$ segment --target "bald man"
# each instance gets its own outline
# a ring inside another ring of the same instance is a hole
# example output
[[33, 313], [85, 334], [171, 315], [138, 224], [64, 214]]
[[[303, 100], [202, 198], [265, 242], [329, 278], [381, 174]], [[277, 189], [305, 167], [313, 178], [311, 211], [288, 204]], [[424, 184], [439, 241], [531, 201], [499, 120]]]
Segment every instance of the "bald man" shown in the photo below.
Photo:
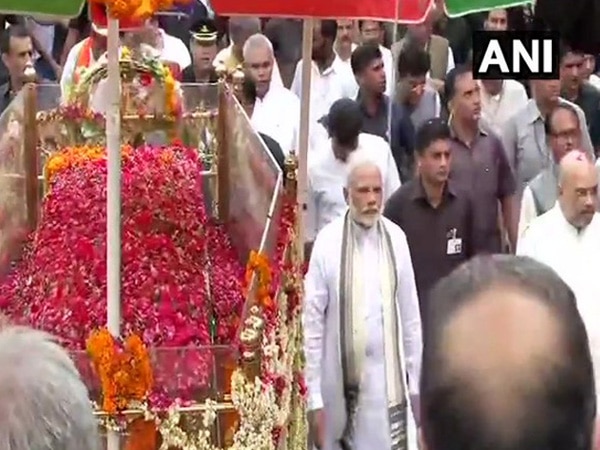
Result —
[[[228, 73], [232, 73], [239, 68], [243, 70], [244, 56], [244, 46], [247, 40], [253, 35], [261, 32], [261, 23], [258, 18], [242, 17], [230, 17], [228, 24], [229, 37], [231, 42], [229, 46], [221, 50], [216, 56], [212, 64], [216, 68], [224, 67]], [[272, 68], [272, 86], [284, 86], [281, 77], [276, 61]]]
[[519, 241], [516, 253], [529, 256], [553, 268], [571, 288], [575, 293], [579, 310], [588, 330], [592, 355], [594, 362], [597, 382], [600, 387], [600, 284], [598, 280], [600, 265], [600, 215], [596, 212], [598, 188], [598, 172], [586, 154], [579, 151], [573, 151], [564, 155], [559, 167], [559, 192], [557, 205], [546, 213], [533, 220]]
[[595, 412], [595, 394], [592, 364], [585, 328], [577, 309], [573, 292], [551, 269], [529, 258], [505, 255], [475, 257], [440, 281], [431, 293], [429, 307], [425, 313], [431, 326], [425, 330], [421, 384], [421, 443], [424, 450], [591, 450]]

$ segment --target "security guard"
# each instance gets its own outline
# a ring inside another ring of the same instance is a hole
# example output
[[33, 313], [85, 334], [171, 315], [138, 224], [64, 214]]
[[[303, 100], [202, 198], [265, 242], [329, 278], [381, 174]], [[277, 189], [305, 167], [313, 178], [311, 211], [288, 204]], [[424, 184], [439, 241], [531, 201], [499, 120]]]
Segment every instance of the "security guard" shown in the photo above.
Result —
[[219, 81], [213, 65], [213, 61], [218, 51], [217, 42], [217, 30], [212, 20], [208, 19], [201, 19], [195, 23], [190, 32], [190, 46], [192, 57], [192, 65], [182, 71], [182, 81], [185, 83], [213, 83]]

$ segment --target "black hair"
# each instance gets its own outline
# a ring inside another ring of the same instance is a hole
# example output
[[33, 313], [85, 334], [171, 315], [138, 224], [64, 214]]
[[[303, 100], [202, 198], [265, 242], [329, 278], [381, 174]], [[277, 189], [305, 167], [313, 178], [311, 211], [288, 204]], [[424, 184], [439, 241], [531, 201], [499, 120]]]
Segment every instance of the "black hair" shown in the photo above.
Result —
[[358, 26], [359, 30], [362, 30], [364, 23], [368, 21], [369, 22], [374, 22], [378, 24], [381, 29], [384, 29], [384, 25], [383, 22], [378, 21], [374, 20], [359, 20], [358, 22]]
[[515, 6], [517, 7], [513, 7], [495, 8], [486, 12], [486, 19], [489, 19], [489, 13], [497, 9], [506, 11], [507, 19], [507, 24], [508, 30], [521, 31], [525, 31], [529, 29], [529, 23], [528, 18], [523, 7]]
[[580, 121], [579, 116], [574, 106], [570, 104], [566, 103], [559, 103], [553, 108], [551, 110], [546, 116], [544, 122], [544, 128], [546, 136], [549, 136], [553, 134], [553, 119], [556, 112], [562, 109], [570, 112], [575, 118], [579, 127]]
[[448, 101], [452, 100], [456, 93], [456, 85], [457, 79], [466, 74], [471, 72], [471, 66], [466, 64], [462, 65], [458, 65], [449, 71], [446, 75], [444, 86], [444, 98]]
[[[505, 255], [477, 256], [438, 282], [428, 297], [424, 313], [428, 323], [423, 332], [423, 354], [420, 393], [421, 403], [421, 423], [426, 446], [431, 450], [588, 450], [593, 447], [592, 440], [596, 411], [596, 402], [592, 361], [585, 327], [578, 310], [574, 293], [552, 269], [528, 257]], [[479, 390], [473, 383], [485, 383], [485, 374], [480, 380], [470, 382], [459, 375], [459, 369], [453, 371], [452, 354], [443, 342], [451, 334], [451, 322], [458, 312], [484, 292], [493, 289], [513, 288], [545, 306], [555, 319], [559, 333], [554, 353], [528, 368], [532, 373], [531, 385], [527, 385], [526, 379], [513, 383], [514, 408], [516, 420], [511, 422], [510, 433], [506, 429], [506, 420], [500, 420], [493, 408], [478, 395]]]
[[558, 50], [559, 62], [563, 63], [562, 62], [562, 61], [569, 53], [582, 54], [584, 53], [580, 50], [574, 49], [562, 40], [560, 40], [559, 43]]
[[412, 76], [425, 76], [430, 69], [430, 57], [428, 52], [419, 46], [413, 44], [409, 44], [404, 48], [402, 49], [398, 57], [397, 66], [397, 72], [399, 77]]
[[378, 45], [367, 43], [359, 46], [352, 52], [350, 61], [352, 70], [355, 75], [359, 75], [367, 68], [376, 60], [382, 58], [382, 54], [378, 46]]
[[28, 31], [22, 24], [14, 24], [5, 29], [0, 35], [0, 54], [8, 54], [10, 51], [10, 42], [11, 38], [22, 38], [31, 37]]
[[337, 34], [337, 20], [321, 20], [321, 36], [332, 41], [335, 41]]
[[363, 117], [359, 104], [353, 100], [348, 98], [342, 98], [333, 103], [327, 116], [326, 124], [330, 137], [334, 137], [340, 145], [349, 146], [354, 144], [363, 127]]
[[450, 129], [446, 121], [440, 118], [434, 118], [428, 120], [421, 125], [420, 125], [415, 134], [415, 151], [419, 154], [423, 154], [428, 147], [435, 141], [446, 139], [450, 139], [451, 135]]

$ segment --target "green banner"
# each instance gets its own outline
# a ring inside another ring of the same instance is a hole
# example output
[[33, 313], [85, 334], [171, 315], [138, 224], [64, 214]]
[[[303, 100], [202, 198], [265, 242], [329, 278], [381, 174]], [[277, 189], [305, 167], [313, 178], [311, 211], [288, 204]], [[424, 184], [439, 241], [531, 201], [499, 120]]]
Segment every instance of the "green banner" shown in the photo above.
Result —
[[445, 0], [445, 6], [446, 12], [449, 17], [457, 17], [478, 12], [487, 11], [499, 8], [505, 8], [533, 3], [531, 0]]
[[8, 0], [0, 0], [0, 13], [9, 14], [42, 15], [52, 17], [71, 18], [79, 15], [84, 4], [85, 0]]

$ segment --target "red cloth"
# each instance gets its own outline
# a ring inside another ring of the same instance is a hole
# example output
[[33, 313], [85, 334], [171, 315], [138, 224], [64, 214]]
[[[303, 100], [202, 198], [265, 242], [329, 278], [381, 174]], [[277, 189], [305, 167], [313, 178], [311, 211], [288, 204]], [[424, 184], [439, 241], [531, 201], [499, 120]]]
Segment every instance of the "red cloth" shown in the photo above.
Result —
[[211, 4], [216, 13], [220, 15], [244, 15], [268, 17], [278, 17], [317, 18], [321, 19], [332, 18], [360, 18], [392, 21], [396, 20], [403, 23], [417, 23], [423, 21], [427, 13], [434, 0], [329, 0], [325, 1], [317, 0], [212, 0]]

